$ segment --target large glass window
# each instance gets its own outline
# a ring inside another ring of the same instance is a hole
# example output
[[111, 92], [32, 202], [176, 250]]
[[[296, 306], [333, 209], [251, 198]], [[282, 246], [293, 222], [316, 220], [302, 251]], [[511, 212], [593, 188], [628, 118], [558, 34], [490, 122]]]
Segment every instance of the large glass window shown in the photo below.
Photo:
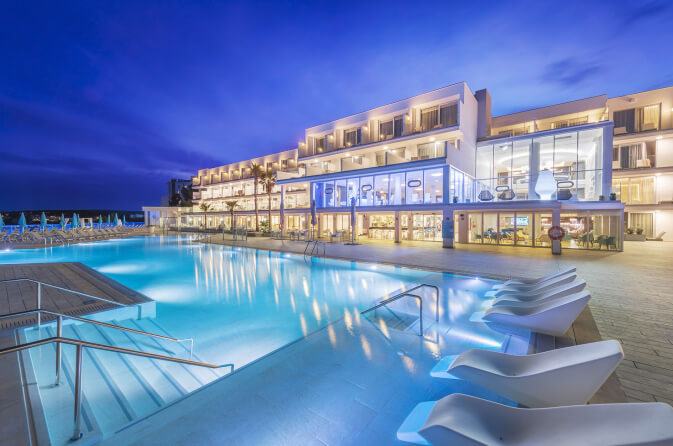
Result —
[[539, 166], [538, 168], [540, 171], [545, 169], [552, 170], [554, 163], [554, 136], [546, 136], [542, 137], [534, 138], [533, 143], [533, 149], [539, 156]]
[[362, 142], [362, 129], [359, 127], [351, 129], [344, 130], [344, 143], [345, 147], [349, 147], [361, 144]]
[[374, 206], [388, 205], [389, 187], [389, 175], [377, 175], [374, 179]]
[[468, 213], [468, 222], [469, 226], [468, 233], [468, 243], [483, 243], [482, 232], [482, 213]]
[[348, 180], [347, 187], [347, 199], [346, 206], [351, 206], [352, 199], [356, 199], [356, 204], [357, 206], [357, 201], [359, 194], [359, 178], [353, 178]]
[[493, 144], [486, 145], [477, 147], [476, 162], [476, 177], [479, 179], [488, 179], [492, 178], [493, 174]]
[[405, 173], [395, 173], [390, 175], [390, 181], [389, 191], [390, 195], [389, 202], [390, 205], [400, 205], [405, 204]]
[[374, 192], [374, 182], [372, 176], [365, 177], [360, 177], [360, 199], [359, 206], [373, 206], [374, 202], [373, 200]]
[[423, 171], [415, 171], [406, 173], [406, 204], [419, 204], [423, 203]]
[[424, 203], [441, 203], [443, 199], [443, 171], [442, 167], [437, 169], [428, 169], [424, 171], [424, 187], [425, 191], [424, 196]]
[[498, 213], [483, 213], [483, 231], [482, 238], [484, 243], [497, 244], [499, 239], [498, 232]]
[[337, 207], [344, 207], [348, 205], [348, 201], [347, 182], [345, 179], [335, 180], [335, 191], [334, 189], [335, 197], [335, 201], [334, 205]]

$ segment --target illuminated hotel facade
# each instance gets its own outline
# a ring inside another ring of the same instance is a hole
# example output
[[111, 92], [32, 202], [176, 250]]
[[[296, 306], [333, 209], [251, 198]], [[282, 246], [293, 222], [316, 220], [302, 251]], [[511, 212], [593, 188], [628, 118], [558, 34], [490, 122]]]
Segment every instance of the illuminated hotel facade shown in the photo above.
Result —
[[[442, 242], [442, 221], [453, 221], [455, 242], [540, 247], [552, 245], [547, 233], [550, 226], [561, 226], [566, 233], [561, 243], [564, 248], [621, 250], [625, 229], [637, 225], [649, 237], [667, 230], [673, 220], [673, 205], [664, 203], [673, 191], [673, 119], [671, 114], [673, 87], [611, 99], [603, 95], [492, 118], [491, 99], [487, 90], [472, 92], [464, 81], [440, 89], [306, 129], [304, 139], [293, 149], [218, 167], [199, 170], [193, 178], [193, 208], [144, 208], [148, 225], [218, 230], [231, 228], [232, 223], [227, 202], [236, 201], [235, 215], [237, 227], [255, 228], [255, 192], [250, 167], [254, 162], [275, 175], [277, 181], [270, 197], [272, 230], [279, 227], [282, 200], [285, 232], [309, 230], [311, 201], [316, 202], [318, 236], [327, 239], [336, 234], [351, 238], [350, 205], [355, 199], [357, 240], [402, 243], [410, 241]], [[256, 196], [260, 222], [268, 219], [269, 196], [260, 184]], [[202, 203], [208, 203], [208, 212], [202, 211]]]

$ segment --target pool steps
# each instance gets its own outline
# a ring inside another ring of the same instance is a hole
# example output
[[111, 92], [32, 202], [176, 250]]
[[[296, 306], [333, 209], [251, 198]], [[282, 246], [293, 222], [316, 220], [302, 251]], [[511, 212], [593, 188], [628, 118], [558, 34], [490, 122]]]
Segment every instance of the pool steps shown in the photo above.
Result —
[[[215, 370], [113, 352], [84, 349], [82, 382], [83, 396], [82, 425], [84, 437], [75, 444], [92, 444], [108, 437], [137, 419], [146, 416], [227, 373], [228, 369]], [[34, 376], [40, 397], [39, 405], [31, 401], [32, 406], [41, 406], [42, 416], [34, 417], [46, 424], [46, 429], [35, 429], [39, 432], [48, 430], [53, 445], [74, 444], [68, 440], [72, 434], [74, 395], [75, 347], [62, 345], [62, 369], [61, 384], [54, 387], [56, 343], [29, 349], [23, 357], [28, 376]], [[184, 343], [178, 343], [85, 323], [69, 323], [63, 325], [63, 336], [70, 338], [189, 359], [189, 347]], [[123, 321], [113, 320], [108, 322], [118, 325], [159, 334], [171, 336], [152, 319], [129, 319]], [[40, 333], [36, 328], [21, 329], [20, 338], [23, 343], [56, 335], [54, 324], [42, 326]], [[38, 439], [39, 443], [48, 443], [48, 439]], [[200, 361], [196, 353], [193, 359]]]

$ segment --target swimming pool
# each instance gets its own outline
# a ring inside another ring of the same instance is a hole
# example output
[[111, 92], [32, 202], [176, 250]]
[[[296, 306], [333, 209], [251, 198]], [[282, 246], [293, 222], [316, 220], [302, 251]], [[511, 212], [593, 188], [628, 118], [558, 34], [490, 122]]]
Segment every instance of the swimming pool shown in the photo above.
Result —
[[[452, 332], [446, 341], [456, 353], [472, 347], [503, 349], [509, 336], [467, 322], [470, 315], [481, 308], [484, 294], [493, 284], [471, 278], [398, 267], [336, 260], [304, 258], [300, 255], [194, 243], [186, 238], [171, 236], [154, 236], [112, 240], [43, 249], [0, 252], [0, 263], [22, 263], [79, 261], [156, 301], [156, 317], [152, 324], [133, 322], [135, 328], [165, 333], [178, 338], [194, 338], [194, 352], [200, 360], [216, 364], [233, 363], [238, 368], [339, 319], [350, 320], [361, 317], [359, 313], [387, 294], [432, 277], [449, 296], [447, 310], [442, 312], [442, 320]], [[129, 408], [115, 419], [109, 413], [100, 416], [108, 424], [96, 427], [106, 435], [156, 406], [138, 407], [146, 402], [128, 389]], [[54, 403], [45, 403], [45, 412], [52, 410], [55, 414], [46, 416], [52, 438], [62, 436], [62, 432], [56, 433], [60, 408], [64, 408], [63, 395], [59, 395]], [[128, 373], [121, 362], [107, 374], [101, 370], [98, 386], [111, 380], [110, 376]], [[31, 353], [34, 363], [51, 354], [42, 347]], [[187, 391], [218, 377], [214, 375], [184, 386]], [[49, 374], [41, 382], [42, 400], [47, 399]], [[137, 342], [125, 339], [127, 348], [141, 348]], [[413, 301], [399, 303], [411, 307], [407, 314], [414, 315]], [[164, 403], [181, 395], [168, 395], [159, 402]], [[83, 328], [72, 328], [72, 335], [78, 335]], [[101, 334], [100, 342], [115, 340]], [[149, 364], [139, 364], [136, 368], [147, 370]], [[37, 335], [28, 333], [26, 338], [34, 340]], [[97, 356], [111, 356], [117, 354], [102, 353]], [[38, 384], [41, 371], [36, 369]], [[54, 334], [47, 331], [41, 337]]]

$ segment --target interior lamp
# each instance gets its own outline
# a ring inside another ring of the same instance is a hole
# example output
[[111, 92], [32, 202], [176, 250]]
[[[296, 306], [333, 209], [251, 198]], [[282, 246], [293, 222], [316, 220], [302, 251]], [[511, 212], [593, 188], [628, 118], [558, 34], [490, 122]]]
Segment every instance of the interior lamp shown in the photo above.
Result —
[[550, 170], [544, 169], [539, 173], [537, 181], [535, 187], [535, 192], [539, 195], [542, 200], [551, 200], [552, 194], [556, 192], [557, 188], [557, 184], [553, 174]]

